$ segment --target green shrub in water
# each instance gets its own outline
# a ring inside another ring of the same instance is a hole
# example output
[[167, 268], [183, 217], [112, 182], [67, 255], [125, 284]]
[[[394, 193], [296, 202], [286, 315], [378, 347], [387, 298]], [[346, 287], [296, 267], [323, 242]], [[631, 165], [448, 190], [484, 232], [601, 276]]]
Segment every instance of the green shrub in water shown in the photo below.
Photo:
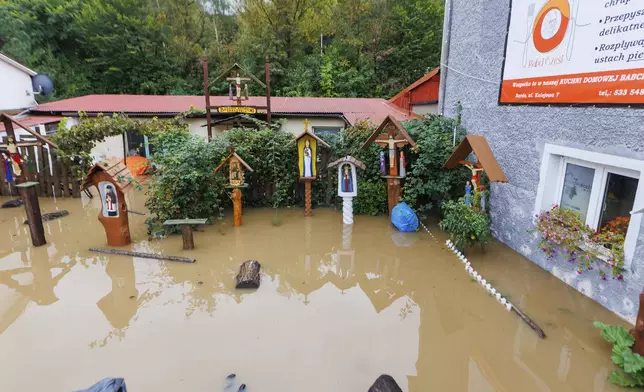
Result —
[[471, 174], [469, 170], [463, 168], [455, 169], [443, 169], [443, 166], [455, 149], [454, 142], [454, 131], [456, 135], [456, 145], [466, 136], [466, 131], [459, 125], [457, 120], [435, 115], [430, 115], [426, 118], [409, 121], [404, 123], [405, 128], [419, 148], [417, 153], [408, 154], [407, 177], [405, 181], [403, 192], [403, 199], [422, 216], [442, 201], [454, 199], [463, 195], [465, 184]]
[[450, 200], [443, 203], [441, 208], [443, 217], [439, 225], [441, 229], [450, 233], [452, 241], [456, 247], [462, 250], [469, 246], [486, 243], [491, 239], [490, 220], [488, 215], [476, 211], [464, 203], [463, 199], [457, 200]]
[[625, 327], [608, 325], [595, 320], [592, 324], [597, 328], [601, 329], [602, 336], [609, 342], [613, 344], [612, 356], [611, 357], [613, 363], [621, 368], [620, 370], [614, 370], [609, 378], [612, 383], [622, 387], [644, 387], [644, 357], [632, 352], [631, 348], [634, 343], [634, 338]]

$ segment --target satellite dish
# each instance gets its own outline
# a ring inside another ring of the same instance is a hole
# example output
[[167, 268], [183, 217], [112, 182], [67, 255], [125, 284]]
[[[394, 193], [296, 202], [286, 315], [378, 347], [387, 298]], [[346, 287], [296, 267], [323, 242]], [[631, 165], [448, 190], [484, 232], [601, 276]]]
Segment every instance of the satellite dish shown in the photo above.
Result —
[[44, 74], [38, 74], [32, 77], [32, 83], [33, 89], [35, 94], [41, 94], [46, 96], [51, 94], [54, 89], [54, 85], [52, 79], [48, 75]]

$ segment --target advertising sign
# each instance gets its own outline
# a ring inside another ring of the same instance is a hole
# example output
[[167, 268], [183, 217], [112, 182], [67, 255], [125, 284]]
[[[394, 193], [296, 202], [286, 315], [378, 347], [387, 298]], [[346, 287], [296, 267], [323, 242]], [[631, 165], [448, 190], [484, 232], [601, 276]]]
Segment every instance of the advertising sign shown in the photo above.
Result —
[[506, 54], [499, 103], [507, 104], [644, 104], [644, 0], [513, 0], [512, 4], [506, 46]]

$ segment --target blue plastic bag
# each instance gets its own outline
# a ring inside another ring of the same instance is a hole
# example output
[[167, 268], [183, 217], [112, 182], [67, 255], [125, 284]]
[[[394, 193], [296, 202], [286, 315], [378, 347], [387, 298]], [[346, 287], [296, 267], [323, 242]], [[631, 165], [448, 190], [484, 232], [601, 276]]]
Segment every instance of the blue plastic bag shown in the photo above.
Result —
[[91, 387], [87, 389], [76, 391], [77, 392], [128, 392], [123, 378], [105, 378], [97, 383]]
[[413, 232], [417, 231], [419, 223], [418, 218], [411, 208], [403, 201], [395, 206], [392, 210], [391, 217], [391, 222], [399, 231], [404, 232]]

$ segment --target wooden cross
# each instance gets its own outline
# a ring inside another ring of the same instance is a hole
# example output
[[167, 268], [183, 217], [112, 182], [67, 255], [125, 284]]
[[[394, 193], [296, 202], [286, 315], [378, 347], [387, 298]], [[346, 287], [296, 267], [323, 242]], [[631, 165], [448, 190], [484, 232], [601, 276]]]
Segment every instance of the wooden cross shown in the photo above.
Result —
[[310, 120], [306, 119], [304, 120], [305, 130], [306, 131], [308, 131], [309, 125], [309, 121]]

